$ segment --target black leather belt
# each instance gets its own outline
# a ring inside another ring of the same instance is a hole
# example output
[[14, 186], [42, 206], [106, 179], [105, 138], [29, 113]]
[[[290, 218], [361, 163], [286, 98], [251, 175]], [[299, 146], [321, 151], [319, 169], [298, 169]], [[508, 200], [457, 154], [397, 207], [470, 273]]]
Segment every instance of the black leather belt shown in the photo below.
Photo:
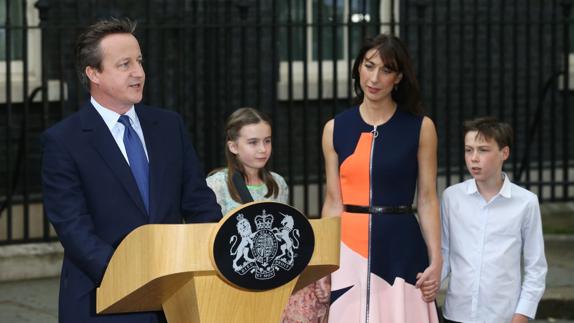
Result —
[[344, 206], [346, 212], [355, 213], [379, 214], [398, 214], [413, 213], [414, 211], [412, 206], [366, 206], [348, 205], [344, 205]]

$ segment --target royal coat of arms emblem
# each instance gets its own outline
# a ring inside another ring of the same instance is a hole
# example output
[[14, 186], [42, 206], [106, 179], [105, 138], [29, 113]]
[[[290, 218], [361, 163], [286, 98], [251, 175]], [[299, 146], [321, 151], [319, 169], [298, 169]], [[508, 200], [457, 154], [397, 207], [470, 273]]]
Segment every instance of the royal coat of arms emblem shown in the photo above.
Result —
[[294, 222], [293, 217], [287, 214], [279, 213], [282, 218], [279, 227], [272, 225], [274, 224], [275, 216], [263, 210], [261, 214], [255, 217], [256, 232], [252, 231], [250, 222], [240, 213], [236, 216], [238, 235], [233, 235], [230, 239], [230, 255], [235, 256], [233, 260], [233, 267], [236, 272], [241, 275], [249, 273], [253, 274], [256, 279], [270, 279], [274, 277], [277, 270], [285, 270], [289, 271], [293, 266], [295, 257], [297, 257], [296, 251], [299, 247], [299, 241], [300, 233], [299, 229], [294, 228]]
[[307, 265], [312, 255], [314, 247], [314, 235], [310, 223], [299, 211], [285, 204], [274, 202], [260, 202], [248, 205], [225, 217], [214, 242], [214, 260], [220, 272], [228, 281], [245, 288], [262, 290], [280, 286], [297, 276]]

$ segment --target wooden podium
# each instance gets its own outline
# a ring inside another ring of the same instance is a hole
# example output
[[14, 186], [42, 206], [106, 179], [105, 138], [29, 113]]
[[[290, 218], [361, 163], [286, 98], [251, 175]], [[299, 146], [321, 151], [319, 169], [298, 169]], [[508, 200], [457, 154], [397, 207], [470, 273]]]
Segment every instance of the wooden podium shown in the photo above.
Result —
[[282, 311], [286, 305], [291, 294], [312, 282], [335, 271], [339, 267], [340, 230], [339, 217], [310, 221], [315, 237], [315, 245], [312, 257], [308, 265], [297, 278], [277, 288], [264, 291], [250, 291], [233, 286], [219, 276], [210, 256], [210, 251], [214, 232], [219, 224], [147, 225], [140, 227], [129, 234], [120, 244], [111, 259], [101, 284], [97, 291], [97, 312], [101, 314], [163, 310], [169, 323], [198, 322], [204, 323], [237, 322], [279, 322]]

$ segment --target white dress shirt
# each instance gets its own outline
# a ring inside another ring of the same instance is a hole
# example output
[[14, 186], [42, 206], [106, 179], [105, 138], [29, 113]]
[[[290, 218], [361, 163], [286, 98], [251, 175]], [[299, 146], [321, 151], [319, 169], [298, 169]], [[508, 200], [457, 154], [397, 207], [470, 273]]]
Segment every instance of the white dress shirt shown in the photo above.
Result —
[[504, 182], [500, 192], [489, 201], [485, 201], [479, 192], [474, 178], [452, 186], [444, 191], [441, 202], [443, 271], [442, 278], [450, 277], [444, 308], [444, 316], [450, 320], [462, 322], [486, 322], [491, 323], [510, 322], [514, 313], [519, 313], [534, 319], [538, 304], [544, 292], [547, 267], [545, 256], [540, 211], [537, 195], [512, 183], [504, 173]]
[[[125, 126], [118, 121], [121, 115], [101, 105], [92, 97], [91, 102], [106, 124], [124, 157], [129, 166], [129, 161], [123, 140]], [[149, 158], [142, 129], [133, 105], [125, 114], [128, 116], [131, 124], [141, 141], [147, 158], [149, 162]]]

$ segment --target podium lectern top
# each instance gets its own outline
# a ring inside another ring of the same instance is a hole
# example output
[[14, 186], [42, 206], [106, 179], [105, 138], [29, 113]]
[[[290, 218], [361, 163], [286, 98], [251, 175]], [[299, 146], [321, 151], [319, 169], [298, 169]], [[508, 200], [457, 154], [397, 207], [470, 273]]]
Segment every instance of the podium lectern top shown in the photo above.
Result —
[[[265, 322], [278, 321], [282, 311], [291, 293], [336, 270], [339, 264], [340, 234], [339, 217], [309, 221], [314, 233], [314, 251], [307, 265], [298, 277], [279, 287], [268, 290], [253, 292], [230, 284], [219, 276], [210, 256], [211, 244], [219, 224], [146, 225], [138, 228], [129, 234], [119, 245], [110, 261], [100, 287], [98, 288], [96, 309], [99, 314], [113, 313], [164, 310], [169, 323], [198, 322]], [[280, 254], [283, 243], [277, 242], [278, 249], [274, 259]], [[232, 225], [236, 236], [240, 235], [235, 224]], [[271, 239], [270, 234], [260, 235], [265, 239]], [[283, 216], [279, 215], [274, 218], [280, 219], [279, 223], [283, 222]], [[244, 256], [241, 264], [247, 263]], [[237, 222], [236, 217], [229, 220]], [[276, 233], [272, 226], [270, 232]], [[285, 222], [282, 226], [291, 226]], [[260, 229], [251, 231], [255, 234]], [[289, 256], [281, 259], [290, 260]]]

